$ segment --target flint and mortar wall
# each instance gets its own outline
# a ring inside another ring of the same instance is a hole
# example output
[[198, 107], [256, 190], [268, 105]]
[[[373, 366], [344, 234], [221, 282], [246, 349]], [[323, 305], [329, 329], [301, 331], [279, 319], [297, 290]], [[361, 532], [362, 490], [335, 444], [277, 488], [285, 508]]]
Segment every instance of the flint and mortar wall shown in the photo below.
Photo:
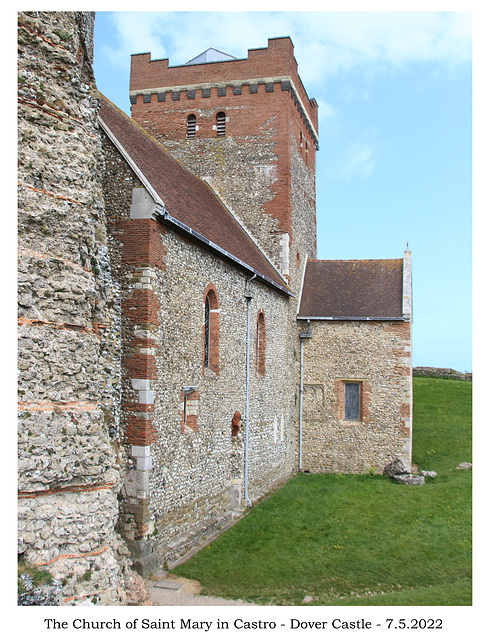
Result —
[[23, 12], [19, 14], [18, 226], [19, 366], [19, 552], [27, 562], [46, 569], [63, 583], [64, 602], [74, 605], [88, 600], [104, 604], [121, 604], [124, 600], [118, 553], [124, 547], [114, 531], [118, 510], [116, 495], [119, 483], [119, 468], [113, 440], [118, 431], [120, 382], [119, 292], [110, 272], [101, 188], [100, 140], [95, 121], [99, 105], [92, 73], [93, 14], [73, 12]]
[[[247, 303], [244, 295], [246, 276], [207, 252], [167, 231], [167, 277], [158, 282], [161, 306], [159, 374], [154, 421], [157, 425], [159, 437], [154, 446], [154, 469], [151, 492], [157, 531], [156, 542], [172, 559], [181, 552], [190, 550], [193, 544], [192, 535], [207, 534], [231, 519], [233, 510], [238, 511], [242, 505], [245, 413]], [[249, 496], [253, 501], [290, 476], [293, 470], [293, 398], [289, 397], [288, 389], [292, 387], [291, 348], [287, 321], [288, 299], [262, 285], [252, 283], [250, 358]], [[219, 374], [203, 367], [204, 296], [210, 278], [219, 300]], [[181, 426], [183, 386], [194, 386], [198, 388], [197, 427]], [[265, 313], [265, 376], [257, 375], [256, 325], [259, 310]], [[238, 436], [232, 437], [232, 418], [237, 411], [243, 416]]]
[[[362, 473], [371, 470], [382, 472], [385, 465], [397, 457], [411, 465], [411, 429], [412, 381], [410, 331], [410, 322], [335, 322], [311, 321], [312, 339], [304, 341], [303, 469], [312, 472]], [[362, 387], [361, 421], [344, 421], [344, 381], [359, 381]]]
[[[107, 209], [111, 229], [110, 248], [114, 263], [118, 263], [117, 276], [122, 293], [122, 309], [134, 294], [133, 266], [126, 261], [126, 237], [120, 232], [133, 222], [157, 226], [163, 258], [158, 266], [148, 264], [145, 283], [155, 301], [152, 321], [144, 328], [151, 333], [151, 349], [156, 374], [150, 376], [151, 406], [146, 408], [150, 413], [152, 435], [143, 444], [148, 467], [136, 477], [134, 472], [128, 473], [124, 489], [125, 495], [121, 525], [124, 535], [138, 544], [140, 554], [154, 550], [161, 559], [172, 562], [241, 513], [243, 493], [246, 363], [246, 333], [247, 303], [244, 296], [247, 274], [154, 220], [129, 220], [133, 190], [142, 187], [107, 138], [104, 145], [107, 168], [105, 186]], [[250, 359], [251, 384], [250, 413], [249, 494], [253, 501], [293, 473], [293, 424], [294, 400], [287, 391], [293, 387], [293, 348], [288, 321], [288, 297], [254, 281], [252, 287]], [[219, 352], [218, 367], [211, 359], [209, 368], [204, 368], [204, 300], [210, 288], [215, 292], [211, 313], [213, 322], [219, 318], [219, 335], [212, 347]], [[122, 436], [129, 455], [134, 439], [129, 431], [129, 400], [134, 392], [130, 368], [123, 364], [123, 397]], [[124, 364], [133, 356], [133, 335], [142, 328], [136, 314], [123, 316]], [[265, 315], [265, 376], [257, 375], [256, 327], [258, 314], [262, 309]], [[232, 422], [236, 411], [242, 415], [239, 434], [232, 437]], [[184, 424], [184, 387], [186, 391], [186, 420]], [[141, 457], [143, 453], [138, 449], [133, 452]]]

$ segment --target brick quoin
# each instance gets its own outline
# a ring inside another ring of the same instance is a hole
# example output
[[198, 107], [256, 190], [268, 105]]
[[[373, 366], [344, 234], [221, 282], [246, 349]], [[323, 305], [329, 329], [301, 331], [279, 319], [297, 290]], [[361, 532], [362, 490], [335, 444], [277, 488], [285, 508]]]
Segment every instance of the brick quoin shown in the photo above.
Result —
[[156, 360], [154, 355], [146, 354], [138, 354], [136, 353], [122, 359], [122, 365], [126, 372], [126, 377], [129, 379], [142, 379], [157, 380], [157, 375]]
[[[120, 241], [123, 247], [121, 259], [122, 265], [130, 270], [134, 280], [142, 284], [140, 277], [144, 268], [166, 269], [165, 261], [166, 251], [162, 239], [165, 230], [155, 221], [147, 219], [137, 220], [117, 220], [115, 227]], [[129, 351], [122, 359], [123, 375], [130, 389], [132, 379], [157, 380], [158, 376], [155, 353], [159, 343], [152, 338], [137, 337], [132, 333]], [[122, 419], [125, 427], [125, 443], [134, 446], [147, 446], [157, 441], [157, 433], [153, 423], [154, 406], [135, 402], [124, 402]], [[151, 288], [133, 288], [128, 298], [122, 301], [122, 316], [132, 322], [132, 332], [138, 327], [155, 328], [160, 325], [159, 311], [161, 306], [159, 298]], [[142, 350], [150, 349], [153, 353], [146, 353]]]
[[160, 322], [159, 318], [160, 302], [156, 294], [151, 289], [134, 289], [131, 293], [130, 297], [122, 302], [122, 312], [125, 317], [130, 319], [134, 324], [150, 324], [158, 326]]
[[406, 342], [406, 344], [410, 344], [411, 330], [411, 322], [397, 322], [395, 323], [390, 323], [385, 326], [384, 329], [387, 332], [395, 334], [400, 338]]
[[147, 446], [156, 442], [157, 440], [157, 434], [156, 429], [153, 424], [153, 418], [147, 419], [141, 418], [134, 413], [127, 412], [125, 419], [125, 426], [126, 432], [125, 439], [127, 444], [138, 446]]
[[164, 270], [166, 269], [165, 258], [167, 252], [163, 244], [162, 235], [165, 231], [162, 226], [153, 220], [141, 219], [139, 220], [119, 220], [116, 224], [116, 229], [120, 234], [120, 240], [123, 244], [122, 264], [133, 266], [152, 266]]

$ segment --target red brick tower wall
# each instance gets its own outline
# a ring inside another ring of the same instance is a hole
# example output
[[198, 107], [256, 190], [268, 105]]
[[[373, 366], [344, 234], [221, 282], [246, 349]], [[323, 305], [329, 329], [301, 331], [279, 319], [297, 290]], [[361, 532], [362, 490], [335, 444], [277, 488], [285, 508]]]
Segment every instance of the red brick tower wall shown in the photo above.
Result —
[[[169, 67], [169, 60], [152, 60], [149, 53], [132, 55], [130, 89], [132, 117], [199, 176], [207, 179], [223, 200], [244, 223], [277, 266], [281, 265], [281, 234], [288, 234], [290, 245], [295, 234], [301, 238], [309, 233], [295, 233], [293, 218], [300, 217], [292, 200], [292, 157], [300, 156], [307, 179], [314, 189], [315, 155], [317, 147], [317, 102], [309, 99], [300, 79], [290, 38], [277, 38], [268, 40], [268, 48], [250, 50], [246, 59]], [[312, 226], [310, 236], [314, 238], [310, 251], [315, 252], [315, 199], [312, 192], [307, 199], [314, 212], [307, 216]], [[218, 135], [216, 124], [219, 111], [226, 113], [225, 136]], [[196, 129], [194, 137], [188, 137], [188, 115], [196, 116]], [[308, 248], [295, 246], [293, 258], [295, 262], [309, 252]]]

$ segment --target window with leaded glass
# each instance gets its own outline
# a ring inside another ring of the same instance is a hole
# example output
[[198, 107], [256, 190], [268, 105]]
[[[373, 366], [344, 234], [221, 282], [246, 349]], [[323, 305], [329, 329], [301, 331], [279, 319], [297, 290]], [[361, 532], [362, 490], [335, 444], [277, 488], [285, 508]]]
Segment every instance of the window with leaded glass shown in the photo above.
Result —
[[344, 384], [345, 390], [345, 402], [344, 419], [351, 421], [359, 421], [361, 416], [361, 383], [355, 382], [347, 382]]
[[219, 374], [220, 370], [219, 355], [220, 325], [219, 300], [216, 290], [212, 284], [207, 286], [204, 301], [204, 326], [203, 337], [204, 341], [203, 350], [203, 364], [206, 372], [212, 371], [214, 373]]
[[257, 320], [256, 335], [256, 354], [257, 370], [257, 374], [262, 376], [265, 375], [265, 360], [266, 342], [266, 338], [265, 317], [263, 311], [259, 311]]
[[204, 332], [204, 366], [207, 367], [209, 366], [209, 355], [210, 333], [210, 307], [209, 296], [207, 296], [205, 302]]

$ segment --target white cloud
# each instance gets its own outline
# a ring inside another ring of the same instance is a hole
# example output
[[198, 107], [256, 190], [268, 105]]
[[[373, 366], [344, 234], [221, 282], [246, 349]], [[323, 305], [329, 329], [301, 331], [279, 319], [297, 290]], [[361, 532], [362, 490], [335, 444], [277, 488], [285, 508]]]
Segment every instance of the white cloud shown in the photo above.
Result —
[[393, 12], [170, 12], [165, 13], [135, 12], [116, 12], [111, 15], [118, 36], [105, 53], [113, 63], [126, 64], [127, 55], [150, 50], [153, 58], [169, 57], [171, 65], [182, 64], [211, 45], [238, 57], [246, 57], [248, 48], [267, 47], [267, 38], [287, 35], [292, 38], [305, 84], [322, 82], [330, 75], [371, 67], [377, 72], [384, 69], [391, 69], [415, 62], [427, 61], [451, 67], [471, 60], [471, 15], [467, 13]]
[[375, 163], [375, 151], [372, 145], [355, 142], [348, 145], [344, 151], [344, 156], [340, 165], [336, 168], [335, 177], [341, 178], [345, 180], [348, 180], [357, 176], [368, 177], [374, 169]]

